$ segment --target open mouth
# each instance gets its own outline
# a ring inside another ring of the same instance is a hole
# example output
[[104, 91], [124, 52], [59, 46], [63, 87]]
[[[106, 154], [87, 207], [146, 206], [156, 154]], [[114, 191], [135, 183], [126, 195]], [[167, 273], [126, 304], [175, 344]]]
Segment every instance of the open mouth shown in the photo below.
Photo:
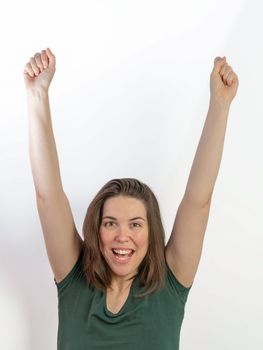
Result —
[[133, 255], [135, 251], [133, 249], [127, 250], [120, 250], [112, 249], [112, 251], [115, 257], [119, 260], [125, 261], [130, 259], [129, 258]]

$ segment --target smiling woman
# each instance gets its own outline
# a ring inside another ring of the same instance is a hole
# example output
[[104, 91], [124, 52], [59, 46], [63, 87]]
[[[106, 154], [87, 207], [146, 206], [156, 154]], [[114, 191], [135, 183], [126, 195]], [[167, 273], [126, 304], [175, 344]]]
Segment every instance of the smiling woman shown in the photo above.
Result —
[[[165, 234], [161, 220], [159, 206], [156, 197], [150, 188], [145, 184], [136, 179], [128, 178], [111, 180], [102, 187], [90, 204], [85, 217], [83, 225], [84, 245], [86, 249], [84, 251], [84, 271], [87, 278], [94, 287], [103, 290], [108, 288], [119, 292], [124, 289], [129, 285], [131, 280], [137, 276], [140, 286], [145, 288], [141, 296], [146, 295], [164, 286], [165, 274], [165, 259], [164, 252]], [[119, 257], [114, 253], [112, 249], [131, 249], [135, 251], [128, 257]], [[155, 264], [151, 263], [153, 260]]]
[[24, 77], [28, 100], [30, 143], [30, 157], [36, 193], [37, 205], [49, 260], [54, 273], [54, 280], [57, 287], [59, 307], [58, 350], [106, 349], [123, 350], [178, 350], [181, 326], [183, 321], [186, 301], [199, 263], [214, 185], [221, 158], [229, 106], [237, 91], [238, 78], [224, 58], [216, 57], [210, 79], [211, 102], [201, 138], [190, 174], [184, 196], [177, 212], [172, 233], [166, 247], [164, 230], [157, 200], [152, 190], [145, 183], [133, 178], [114, 179], [107, 182], [99, 191], [89, 205], [83, 224], [84, 243], [77, 231], [67, 197], [63, 190], [53, 132], [49, 104], [48, 89], [56, 69], [55, 55], [48, 49], [35, 54], [25, 66]]
[[[177, 350], [179, 346], [180, 331], [184, 315], [184, 309], [190, 289], [183, 286], [175, 277], [166, 262], [164, 244], [165, 237], [158, 202], [152, 190], [145, 183], [133, 178], [123, 178], [108, 181], [99, 191], [88, 207], [83, 226], [84, 244], [78, 260], [66, 277], [57, 284], [59, 303], [59, 318], [58, 349], [83, 349], [83, 343], [86, 349], [103, 349], [154, 350]], [[142, 339], [148, 339], [146, 344]]]

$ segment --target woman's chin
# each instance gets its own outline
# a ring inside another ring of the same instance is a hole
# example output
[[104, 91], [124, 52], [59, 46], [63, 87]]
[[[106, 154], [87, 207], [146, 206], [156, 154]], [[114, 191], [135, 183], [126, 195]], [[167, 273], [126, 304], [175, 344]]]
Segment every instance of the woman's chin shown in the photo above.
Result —
[[128, 275], [133, 275], [137, 274], [138, 269], [137, 266], [135, 258], [136, 258], [136, 252], [135, 252], [129, 257], [119, 257], [115, 255], [112, 251], [109, 255], [107, 253], [107, 257], [104, 256], [105, 259], [113, 274], [117, 276], [124, 277]]
[[128, 276], [137, 274], [137, 269], [133, 266], [129, 266], [124, 264], [120, 265], [117, 265], [113, 263], [108, 263], [109, 266], [114, 276], [122, 277], [126, 277]]

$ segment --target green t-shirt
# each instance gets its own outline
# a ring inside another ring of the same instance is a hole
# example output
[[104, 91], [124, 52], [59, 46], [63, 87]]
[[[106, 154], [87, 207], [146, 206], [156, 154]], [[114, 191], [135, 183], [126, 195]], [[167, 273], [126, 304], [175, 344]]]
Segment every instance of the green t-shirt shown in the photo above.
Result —
[[175, 277], [167, 264], [166, 284], [165, 288], [141, 298], [137, 298], [133, 296], [138, 289], [138, 282], [137, 277], [133, 280], [127, 300], [117, 314], [111, 313], [106, 306], [106, 292], [92, 288], [86, 279], [82, 269], [82, 252], [73, 268], [65, 278], [58, 283], [54, 280], [57, 287], [58, 297], [58, 314], [59, 318], [57, 342], [57, 350], [64, 350], [143, 350], [178, 350], [181, 325], [184, 317], [185, 304], [191, 287], [185, 288]]

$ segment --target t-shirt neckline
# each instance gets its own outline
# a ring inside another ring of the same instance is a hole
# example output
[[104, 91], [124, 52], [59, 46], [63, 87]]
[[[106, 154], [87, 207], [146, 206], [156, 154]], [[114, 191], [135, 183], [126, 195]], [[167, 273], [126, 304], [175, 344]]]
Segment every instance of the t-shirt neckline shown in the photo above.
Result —
[[131, 285], [130, 288], [128, 296], [121, 308], [117, 313], [113, 313], [107, 308], [106, 297], [106, 290], [103, 291], [103, 307], [105, 312], [107, 316], [114, 318], [119, 316], [124, 313], [126, 309], [130, 301], [130, 300], [134, 294], [134, 290], [136, 281], [136, 276], [133, 280]]

